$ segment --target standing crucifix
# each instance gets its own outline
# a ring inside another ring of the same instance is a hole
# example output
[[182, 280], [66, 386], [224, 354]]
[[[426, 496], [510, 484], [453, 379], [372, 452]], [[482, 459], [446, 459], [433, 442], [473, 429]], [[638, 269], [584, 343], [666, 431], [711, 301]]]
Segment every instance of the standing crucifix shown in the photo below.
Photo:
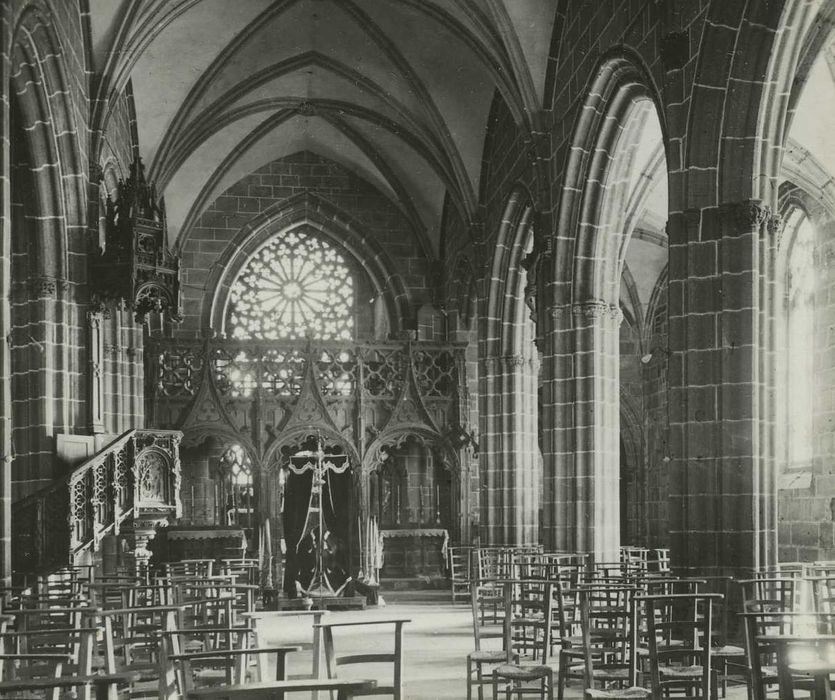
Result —
[[296, 545], [297, 554], [302, 543], [309, 534], [313, 542], [315, 549], [315, 561], [313, 574], [307, 589], [301, 589], [302, 593], [311, 598], [335, 597], [341, 595], [350, 577], [336, 590], [331, 586], [325, 564], [325, 556], [329, 532], [325, 531], [323, 495], [327, 473], [343, 474], [350, 466], [347, 455], [325, 454], [320, 437], [317, 433], [317, 449], [297, 453], [290, 459], [290, 469], [296, 476], [312, 471], [312, 480], [310, 496], [305, 523]]

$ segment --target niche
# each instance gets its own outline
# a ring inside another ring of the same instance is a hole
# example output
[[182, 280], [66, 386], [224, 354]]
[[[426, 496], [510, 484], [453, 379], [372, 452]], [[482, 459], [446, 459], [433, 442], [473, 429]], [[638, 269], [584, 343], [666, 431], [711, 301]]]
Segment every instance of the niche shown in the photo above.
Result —
[[380, 451], [380, 460], [370, 479], [370, 514], [376, 517], [381, 530], [446, 528], [450, 522], [451, 477], [436, 448], [414, 436], [410, 436], [396, 444], [383, 447]]

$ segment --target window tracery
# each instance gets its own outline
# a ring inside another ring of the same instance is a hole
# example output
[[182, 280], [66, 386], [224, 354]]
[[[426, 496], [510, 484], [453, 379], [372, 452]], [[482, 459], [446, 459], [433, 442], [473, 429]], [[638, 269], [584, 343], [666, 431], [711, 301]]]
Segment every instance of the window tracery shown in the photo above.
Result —
[[342, 255], [324, 240], [299, 231], [292, 231], [270, 240], [256, 252], [240, 273], [231, 288], [227, 325], [229, 335], [235, 339], [294, 340], [312, 337], [321, 340], [351, 340], [354, 334], [354, 279]]
[[219, 475], [222, 501], [224, 504], [225, 525], [237, 525], [249, 531], [254, 527], [255, 519], [254, 481], [252, 463], [249, 456], [242, 446], [238, 444], [233, 444], [221, 456], [219, 464]]

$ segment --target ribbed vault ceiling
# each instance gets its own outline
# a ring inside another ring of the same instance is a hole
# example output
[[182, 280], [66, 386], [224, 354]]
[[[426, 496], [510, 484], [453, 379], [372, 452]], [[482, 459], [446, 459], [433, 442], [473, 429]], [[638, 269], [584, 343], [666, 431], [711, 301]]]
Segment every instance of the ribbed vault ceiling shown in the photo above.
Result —
[[207, 0], [149, 0], [145, 2], [90, 0], [92, 40], [95, 68], [102, 75], [99, 123], [105, 125], [113, 99], [131, 81], [135, 101], [140, 151], [150, 175], [165, 198], [172, 241], [184, 232], [207, 204], [238, 179], [273, 160], [305, 149], [339, 162], [376, 186], [404, 212], [428, 253], [438, 255], [441, 212], [447, 192], [466, 220], [475, 212], [486, 126], [494, 91], [500, 91], [518, 122], [532, 127], [541, 106], [554, 9], [552, 0]]

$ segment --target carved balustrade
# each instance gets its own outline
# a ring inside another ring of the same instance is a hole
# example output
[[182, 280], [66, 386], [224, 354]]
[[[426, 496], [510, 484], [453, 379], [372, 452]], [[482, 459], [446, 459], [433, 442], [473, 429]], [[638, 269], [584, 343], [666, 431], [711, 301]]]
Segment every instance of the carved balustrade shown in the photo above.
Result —
[[102, 538], [108, 534], [118, 534], [128, 520], [141, 516], [145, 508], [159, 506], [173, 514], [179, 512], [179, 490], [180, 468], [178, 445], [181, 434], [175, 431], [132, 430], [125, 433], [63, 478], [17, 502], [12, 506], [13, 568], [18, 573], [42, 572], [77, 562], [86, 551], [97, 550]]

